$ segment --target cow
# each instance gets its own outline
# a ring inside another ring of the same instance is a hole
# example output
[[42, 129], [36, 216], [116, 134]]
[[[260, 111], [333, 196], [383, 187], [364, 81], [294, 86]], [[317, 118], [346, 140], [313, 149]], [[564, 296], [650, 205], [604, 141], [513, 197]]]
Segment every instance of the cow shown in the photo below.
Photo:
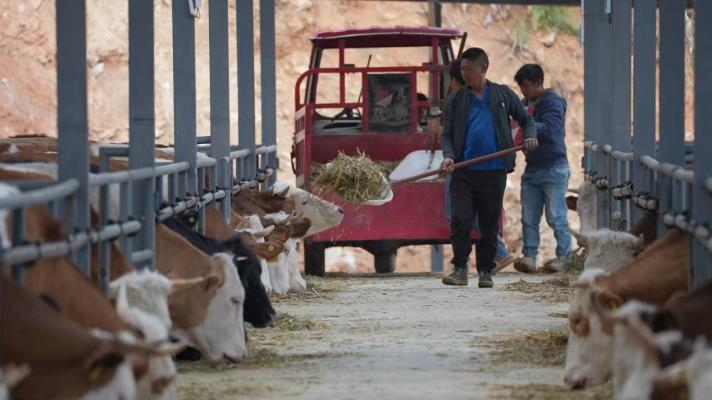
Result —
[[207, 256], [184, 239], [164, 225], [157, 225], [156, 230], [156, 266], [161, 273], [171, 279], [185, 279], [194, 278], [196, 282], [195, 286], [172, 294], [169, 299], [169, 309], [174, 329], [173, 333], [180, 339], [184, 339], [195, 346], [211, 361], [225, 360], [235, 362], [247, 357], [245, 338], [243, 305], [245, 301], [245, 291], [230, 255], [223, 253]]
[[712, 390], [712, 350], [707, 345], [707, 340], [703, 337], [699, 337], [694, 343], [692, 354], [687, 358], [669, 366], [658, 372], [654, 379], [655, 394], [661, 391], [675, 393], [677, 398], [684, 398], [676, 394], [680, 386], [686, 387], [688, 395], [687, 398], [693, 400], [699, 400], [708, 399]]
[[182, 237], [193, 246], [209, 256], [220, 253], [229, 254], [241, 276], [241, 280], [246, 292], [246, 298], [244, 304], [244, 320], [256, 327], [265, 327], [269, 325], [275, 314], [260, 278], [261, 270], [259, 261], [256, 257], [244, 244], [238, 236], [222, 241], [210, 238], [194, 230], [180, 218], [172, 217], [163, 222], [165, 226]]
[[643, 247], [644, 239], [625, 232], [618, 231], [614, 231], [607, 229], [598, 229], [600, 230], [589, 231], [578, 233], [572, 229], [571, 232], [576, 239], [579, 245], [589, 249], [584, 262], [584, 269], [588, 269], [599, 268], [608, 271], [612, 271], [632, 259], [635, 253], [639, 252]]
[[[289, 199], [293, 200], [295, 206], [294, 211], [310, 221], [311, 225], [304, 237], [307, 237], [326, 230], [340, 224], [344, 216], [344, 210], [340, 207], [324, 200], [302, 189], [296, 187], [286, 182], [278, 181], [272, 186], [272, 192], [275, 197], [280, 197], [286, 200]], [[292, 212], [288, 210], [284, 209], [283, 210], [269, 211], [265, 213], [272, 213], [281, 211]]]
[[95, 337], [77, 324], [70, 321], [32, 293], [0, 273], [0, 324], [3, 328], [3, 333], [0, 337], [0, 365], [21, 364], [29, 366], [31, 372], [11, 390], [12, 399], [62, 399], [71, 398], [94, 399], [126, 399], [135, 397], [135, 381], [127, 356], [131, 353], [115, 341]]
[[261, 215], [283, 211], [291, 214], [296, 209], [296, 200], [288, 197], [287, 196], [289, 188], [284, 187], [281, 192], [273, 191], [261, 191], [255, 188], [244, 188], [240, 190], [232, 196], [231, 203], [232, 208], [237, 214], [245, 216], [248, 215]]
[[574, 284], [574, 290], [569, 311], [569, 339], [567, 345], [565, 383], [573, 388], [580, 388], [599, 384], [605, 382], [611, 374], [612, 356], [612, 327], [603, 326], [600, 316], [594, 311], [594, 307], [605, 311], [614, 308], [631, 299], [637, 299], [657, 305], [662, 304], [675, 294], [687, 289], [688, 242], [685, 233], [674, 229], [644, 250], [641, 254], [616, 270], [609, 273], [601, 269], [593, 269], [585, 270]]
[[579, 197], [571, 196], [567, 196], [566, 201], [568, 208], [577, 212], [580, 220], [580, 232], [585, 232], [597, 229], [597, 210], [596, 186], [592, 183], [588, 181], [584, 181], [576, 191]]
[[[270, 279], [276, 279], [278, 282], [279, 289], [274, 291], [280, 295], [288, 291], [301, 292], [307, 290], [307, 284], [300, 272], [299, 261], [299, 241], [300, 237], [293, 233], [292, 237], [288, 239], [285, 245], [285, 251], [279, 255], [276, 263], [273, 261], [269, 263], [270, 273]], [[276, 213], [274, 214], [266, 214], [263, 219], [273, 223], [283, 223], [287, 221], [293, 222], [287, 214], [283, 213]], [[307, 218], [304, 223], [295, 221], [295, 226], [303, 223], [298, 234], [305, 235], [310, 226], [310, 222]]]

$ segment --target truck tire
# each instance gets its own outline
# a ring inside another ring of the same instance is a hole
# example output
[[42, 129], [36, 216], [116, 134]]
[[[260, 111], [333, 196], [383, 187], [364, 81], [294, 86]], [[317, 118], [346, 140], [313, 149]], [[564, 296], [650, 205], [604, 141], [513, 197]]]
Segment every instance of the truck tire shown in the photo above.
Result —
[[395, 272], [396, 260], [396, 251], [389, 251], [387, 252], [381, 252], [374, 254], [374, 261], [375, 271], [378, 273], [391, 273]]
[[305, 241], [304, 245], [305, 265], [305, 275], [324, 276], [325, 274], [325, 245], [318, 243], [310, 243], [309, 241]]

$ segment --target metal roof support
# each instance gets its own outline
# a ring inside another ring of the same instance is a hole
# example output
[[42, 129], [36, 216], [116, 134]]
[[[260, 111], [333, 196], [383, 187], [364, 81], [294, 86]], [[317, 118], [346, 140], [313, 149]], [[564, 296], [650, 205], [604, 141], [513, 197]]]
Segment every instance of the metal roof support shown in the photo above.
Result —
[[[632, 0], [616, 0], [613, 4], [613, 37], [617, 39], [612, 42], [613, 49], [612, 66], [614, 81], [612, 88], [611, 133], [610, 140], [606, 142], [612, 145], [614, 150], [625, 152], [630, 151], [631, 143], [630, 133], [631, 119], [631, 46], [632, 24]], [[622, 174], [619, 168], [623, 168], [622, 164], [615, 161], [609, 157], [610, 184], [614, 186], [624, 183], [618, 180]], [[622, 217], [622, 221], [628, 222], [629, 216], [628, 207], [630, 203], [626, 200], [621, 201], [613, 201], [611, 207], [612, 215], [619, 212]], [[611, 226], [618, 227], [618, 223], [614, 224], [611, 220]], [[626, 225], [622, 225], [622, 229], [626, 229]]]
[[[636, 0], [634, 12], [634, 116], [633, 148], [634, 156], [631, 168], [633, 186], [635, 193], [646, 189], [645, 174], [639, 158], [644, 155], [655, 157], [656, 127], [656, 27], [656, 0]], [[642, 211], [634, 206], [632, 212], [631, 226], [635, 225], [642, 216]]]
[[254, 47], [253, 0], [239, 0], [236, 7], [237, 19], [238, 92], [238, 125], [239, 145], [240, 149], [247, 149], [251, 152], [246, 161], [245, 166], [240, 172], [243, 176], [251, 179], [256, 176], [255, 133], [255, 99]]
[[[86, 62], [86, 5], [85, 0], [75, 1], [56, 1], [57, 73], [58, 161], [58, 178], [60, 182], [74, 178], [79, 184], [69, 211], [65, 209], [64, 221], [68, 222], [71, 230], [87, 231], [90, 227], [90, 220], [88, 188], [89, 170], [88, 127]], [[84, 274], [90, 275], [90, 247], [84, 246], [73, 253], [73, 259]]]
[[172, 1], [173, 66], [174, 96], [174, 127], [175, 161], [187, 161], [191, 167], [185, 172], [187, 179], [179, 179], [178, 186], [178, 196], [183, 197], [188, 193], [193, 194], [197, 191], [196, 170], [197, 147], [196, 130], [196, 88], [195, 17], [191, 14], [188, 1]]
[[[275, 0], [260, 0], [260, 53], [261, 80], [262, 138], [262, 144], [268, 146], [276, 144], [277, 131], [276, 122], [276, 71], [275, 67], [276, 61], [275, 4]], [[268, 179], [269, 186], [273, 185], [277, 178], [278, 162], [278, 157], [276, 153], [264, 155], [267, 160], [267, 166], [272, 168], [274, 172]]]
[[[209, 35], [210, 71], [210, 156], [218, 160], [217, 186], [224, 188], [231, 188], [229, 169], [227, 162], [220, 162], [220, 160], [229, 157], [230, 149], [230, 120], [229, 97], [229, 84], [228, 7], [227, 0], [213, 0], [209, 5]], [[228, 222], [230, 218], [230, 196], [226, 196], [221, 204], [223, 215]]]
[[[154, 92], [154, 27], [153, 0], [129, 0], [129, 169], [135, 169], [154, 166], [155, 131]], [[155, 201], [154, 194], [155, 179], [151, 178], [133, 181], [132, 211], [133, 217], [142, 220], [142, 228], [134, 240], [134, 249], [154, 251], [155, 247]], [[155, 270], [155, 261], [152, 256], [145, 264], [135, 266], [139, 268], [145, 267]], [[107, 224], [107, 216], [102, 214], [102, 224]]]
[[[695, 44], [695, 149], [712, 149], [712, 129], [708, 123], [709, 115], [712, 105], [712, 24], [700, 22], [712, 20], [712, 1], [696, 1], [695, 13]], [[706, 189], [706, 176], [712, 169], [712, 157], [707, 157], [703, 155], [695, 158], [695, 172], [695, 183], [693, 191], [693, 207], [692, 218], [698, 223], [710, 224], [712, 220], [712, 206], [709, 193]], [[710, 263], [710, 255], [698, 241], [694, 241], [692, 254], [691, 289], [698, 288], [712, 278], [712, 267]]]
[[[685, 40], [685, 23], [684, 19], [685, 3], [677, 1], [660, 1], [659, 6], [660, 23], [659, 74], [659, 106], [660, 140], [659, 151], [656, 159], [661, 162], [665, 162], [676, 165], [683, 165], [685, 152], [684, 135], [684, 109], [685, 89], [684, 74], [685, 52], [684, 48]], [[659, 179], [660, 206], [661, 210], [668, 210], [672, 208], [672, 186], [668, 179]], [[663, 233], [668, 229], [660, 222], [658, 232]]]
[[[444, 268], [444, 259], [443, 246], [440, 244], [431, 245], [431, 272], [442, 272]], [[429, 0], [430, 20], [430, 26], [441, 27], [442, 23], [442, 6], [438, 0]], [[431, 62], [437, 63], [442, 60], [433, 60], [431, 55]], [[431, 80], [430, 87], [432, 87], [432, 75], [430, 75]], [[444, 190], [448, 190], [447, 186]]]

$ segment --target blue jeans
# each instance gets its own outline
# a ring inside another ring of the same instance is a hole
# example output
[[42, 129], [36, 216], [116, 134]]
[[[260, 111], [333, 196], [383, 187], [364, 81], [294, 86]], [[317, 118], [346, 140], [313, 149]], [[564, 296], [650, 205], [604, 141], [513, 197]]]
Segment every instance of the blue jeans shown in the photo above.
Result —
[[521, 177], [521, 195], [523, 238], [523, 255], [529, 257], [536, 258], [540, 242], [539, 231], [539, 225], [543, 211], [545, 211], [546, 221], [553, 230], [557, 244], [556, 251], [556, 257], [570, 256], [572, 252], [572, 241], [567, 218], [567, 207], [565, 198], [570, 176], [570, 170], [568, 165], [562, 165], [538, 170], [530, 173], [526, 172]]
[[[495, 261], [499, 261], [511, 255], [510, 254], [506, 247], [506, 245], [501, 234], [497, 234], [497, 249], [495, 257]], [[450, 190], [449, 190], [451, 179], [451, 175], [448, 175], [445, 180], [445, 213], [446, 217], [450, 222], [451, 218], [451, 209]], [[476, 215], [473, 225], [472, 229], [473, 229], [479, 232], [479, 219]]]

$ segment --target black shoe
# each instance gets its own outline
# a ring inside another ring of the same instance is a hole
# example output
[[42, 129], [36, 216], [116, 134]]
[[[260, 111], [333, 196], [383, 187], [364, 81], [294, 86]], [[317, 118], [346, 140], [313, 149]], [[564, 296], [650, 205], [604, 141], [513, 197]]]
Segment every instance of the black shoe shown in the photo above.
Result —
[[442, 283], [446, 285], [467, 286], [468, 282], [467, 271], [467, 267], [455, 267], [452, 271], [448, 276], [442, 278]]
[[478, 288], [492, 288], [493, 284], [492, 275], [490, 271], [482, 271], [478, 274], [479, 276]]

